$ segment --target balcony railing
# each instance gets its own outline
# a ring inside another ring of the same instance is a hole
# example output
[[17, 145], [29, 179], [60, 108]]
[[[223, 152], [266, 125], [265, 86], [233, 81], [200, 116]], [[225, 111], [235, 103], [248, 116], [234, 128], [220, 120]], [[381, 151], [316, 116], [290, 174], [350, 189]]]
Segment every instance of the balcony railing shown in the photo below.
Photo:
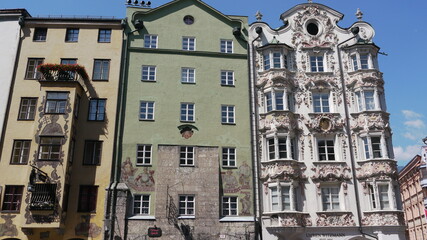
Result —
[[76, 64], [71, 65], [61, 64], [42, 64], [37, 67], [39, 74], [39, 81], [74, 81], [89, 80], [88, 75], [84, 67]]

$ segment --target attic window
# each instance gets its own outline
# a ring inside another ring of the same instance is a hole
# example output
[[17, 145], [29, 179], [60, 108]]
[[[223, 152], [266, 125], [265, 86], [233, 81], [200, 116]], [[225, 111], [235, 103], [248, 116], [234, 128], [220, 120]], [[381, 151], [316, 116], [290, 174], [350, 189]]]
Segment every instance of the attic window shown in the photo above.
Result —
[[319, 33], [319, 28], [317, 24], [313, 22], [312, 22], [308, 24], [307, 25], [306, 29], [309, 34], [315, 36]]
[[183, 19], [183, 20], [185, 24], [190, 25], [194, 23], [194, 17], [189, 15], [186, 15]]

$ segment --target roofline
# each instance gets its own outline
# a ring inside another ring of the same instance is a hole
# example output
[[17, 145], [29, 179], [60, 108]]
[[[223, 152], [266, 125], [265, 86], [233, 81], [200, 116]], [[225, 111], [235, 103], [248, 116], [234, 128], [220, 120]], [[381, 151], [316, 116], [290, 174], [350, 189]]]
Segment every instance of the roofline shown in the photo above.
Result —
[[289, 15], [293, 12], [295, 11], [302, 6], [306, 6], [315, 5], [320, 6], [327, 9], [332, 10], [330, 11], [339, 17], [339, 20], [342, 20], [344, 16], [344, 14], [333, 9], [325, 5], [317, 3], [301, 3], [303, 4], [299, 4], [284, 12], [280, 15], [280, 19], [281, 19], [285, 18], [283, 17]]
[[421, 161], [421, 156], [417, 154], [408, 162], [398, 174], [398, 177], [399, 179], [403, 177], [409, 172], [412, 167], [418, 167], [418, 161]]
[[106, 28], [121, 29], [123, 28], [122, 23], [122, 19], [100, 18], [53, 18], [37, 17], [32, 18], [25, 18], [26, 26], [39, 26], [37, 25], [52, 27], [69, 27], [74, 25], [78, 26], [87, 27], [93, 27]]
[[27, 10], [22, 8], [17, 8], [15, 9], [0, 9], [0, 17], [1, 15], [10, 14], [18, 14], [25, 17], [31, 17], [31, 16]]

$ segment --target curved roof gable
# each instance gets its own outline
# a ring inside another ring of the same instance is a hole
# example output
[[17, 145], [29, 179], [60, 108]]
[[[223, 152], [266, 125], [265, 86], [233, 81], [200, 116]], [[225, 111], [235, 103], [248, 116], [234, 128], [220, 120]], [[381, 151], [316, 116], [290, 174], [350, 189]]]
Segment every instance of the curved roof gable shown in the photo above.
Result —
[[280, 15], [280, 19], [284, 20], [285, 19], [290, 17], [300, 11], [308, 7], [314, 7], [319, 9], [320, 10], [325, 11], [330, 14], [339, 19], [340, 21], [344, 16], [345, 15], [331, 8], [321, 4], [315, 3], [303, 3], [305, 4], [301, 4], [297, 5], [290, 9]]

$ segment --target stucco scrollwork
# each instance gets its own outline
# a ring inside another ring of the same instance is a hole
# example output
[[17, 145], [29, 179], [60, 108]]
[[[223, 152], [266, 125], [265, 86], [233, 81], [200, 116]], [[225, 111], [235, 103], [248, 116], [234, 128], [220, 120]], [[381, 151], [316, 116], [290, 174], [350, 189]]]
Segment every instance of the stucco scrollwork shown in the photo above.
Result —
[[401, 212], [390, 212], [372, 213], [368, 213], [364, 212], [364, 216], [362, 219], [362, 225], [367, 226], [397, 226], [404, 225], [404, 220], [403, 213]]
[[304, 173], [306, 168], [303, 164], [292, 160], [287, 161], [273, 162], [264, 162], [262, 163], [260, 180], [267, 181], [275, 179], [286, 180], [290, 181], [291, 180], [302, 180], [307, 178]]
[[279, 214], [279, 218], [280, 226], [285, 227], [301, 227], [312, 226], [312, 222], [310, 218], [310, 215], [306, 213], [281, 213], [283, 214]]
[[356, 131], [360, 131], [381, 130], [388, 129], [389, 127], [389, 116], [387, 113], [379, 112], [364, 112], [364, 113], [353, 115], [352, 123], [351, 126], [352, 130]]
[[298, 128], [298, 123], [296, 118], [294, 114], [290, 112], [285, 112], [279, 111], [281, 112], [274, 112], [264, 115], [260, 115], [260, 126], [259, 130], [265, 132], [265, 131], [274, 130], [280, 130], [278, 129], [290, 131]]
[[347, 181], [351, 179], [350, 174], [350, 167], [348, 167], [345, 163], [341, 164], [331, 163], [316, 163], [316, 166], [311, 168], [311, 169], [314, 173], [315, 174], [311, 177], [314, 182], [327, 181], [337, 181], [341, 182], [343, 181]]
[[344, 125], [344, 121], [339, 115], [333, 114], [323, 113], [325, 114], [309, 114], [310, 119], [304, 119], [304, 122], [307, 127], [311, 132], [316, 133], [330, 133], [335, 132], [342, 131]]
[[356, 226], [355, 222], [351, 213], [320, 213], [317, 218], [316, 225], [319, 227], [324, 227], [337, 226], [341, 227], [346, 226]]
[[283, 69], [270, 69], [270, 70], [260, 73], [258, 79], [257, 84], [256, 82], [257, 87], [267, 87], [271, 86], [282, 87], [288, 87], [292, 88], [296, 85], [295, 84], [293, 80], [293, 75], [289, 70]]
[[347, 81], [347, 85], [351, 88], [370, 87], [378, 87], [382, 88], [384, 84], [383, 75], [384, 74], [380, 72], [377, 70], [374, 69], [370, 70], [366, 70], [353, 72], [349, 72], [349, 77]]
[[361, 167], [356, 169], [356, 175], [358, 179], [362, 180], [371, 178], [380, 179], [396, 179], [397, 177], [397, 165], [395, 161], [383, 160], [375, 160], [373, 161], [372, 161], [361, 163]]

